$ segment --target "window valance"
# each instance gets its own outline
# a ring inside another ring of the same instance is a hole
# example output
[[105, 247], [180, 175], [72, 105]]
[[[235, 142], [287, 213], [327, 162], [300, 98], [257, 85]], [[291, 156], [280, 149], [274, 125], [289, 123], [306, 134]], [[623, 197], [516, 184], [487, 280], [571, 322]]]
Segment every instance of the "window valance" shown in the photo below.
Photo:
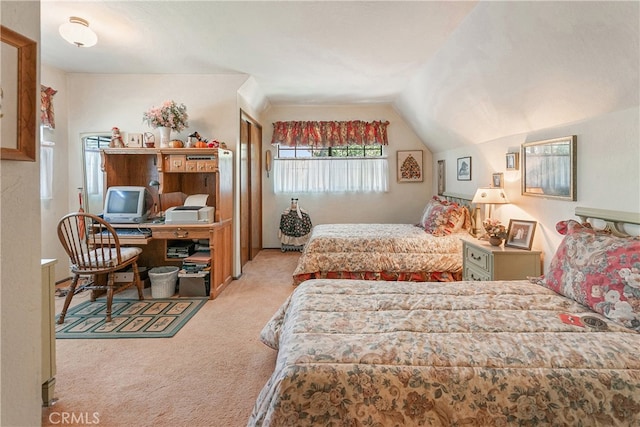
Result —
[[321, 146], [325, 147], [351, 145], [368, 145], [375, 144], [388, 145], [387, 128], [389, 121], [378, 121], [368, 122], [356, 120], [354, 121], [280, 121], [273, 123], [273, 135], [271, 144], [281, 144], [287, 146]]

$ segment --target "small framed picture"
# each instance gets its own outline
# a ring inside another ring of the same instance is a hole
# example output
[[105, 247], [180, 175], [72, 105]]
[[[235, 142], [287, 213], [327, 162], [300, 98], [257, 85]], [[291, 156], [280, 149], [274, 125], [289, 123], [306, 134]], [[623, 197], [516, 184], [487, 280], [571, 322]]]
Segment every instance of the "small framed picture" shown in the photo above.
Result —
[[505, 246], [528, 250], [532, 249], [531, 248], [534, 234], [537, 223], [536, 221], [518, 220], [511, 219], [509, 225]]
[[423, 150], [413, 150], [411, 151], [397, 151], [397, 182], [401, 183], [404, 182], [423, 182]]
[[492, 187], [497, 188], [503, 188], [504, 184], [503, 179], [503, 173], [493, 173], [492, 176]]
[[518, 170], [519, 168], [519, 153], [516, 152], [506, 153], [506, 170]]
[[142, 147], [143, 143], [143, 134], [141, 133], [129, 133], [128, 132], [126, 141], [126, 146], [132, 148], [137, 148]]
[[471, 157], [470, 156], [457, 159], [457, 181], [471, 181], [472, 171]]
[[440, 160], [438, 161], [437, 176], [437, 194], [442, 196], [444, 194], [445, 190], [445, 160]]

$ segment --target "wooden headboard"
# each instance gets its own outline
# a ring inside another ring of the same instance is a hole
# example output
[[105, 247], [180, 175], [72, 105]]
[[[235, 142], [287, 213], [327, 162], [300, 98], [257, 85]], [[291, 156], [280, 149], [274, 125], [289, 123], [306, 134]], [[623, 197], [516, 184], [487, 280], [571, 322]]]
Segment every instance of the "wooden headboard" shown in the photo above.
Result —
[[[603, 229], [611, 232], [613, 235], [625, 237], [632, 235], [640, 235], [640, 213], [634, 212], [626, 212], [600, 209], [580, 207], [575, 207], [575, 215], [580, 218], [582, 222], [591, 222], [594, 228]], [[632, 224], [634, 230], [630, 231], [631, 227], [626, 227], [625, 224]]]

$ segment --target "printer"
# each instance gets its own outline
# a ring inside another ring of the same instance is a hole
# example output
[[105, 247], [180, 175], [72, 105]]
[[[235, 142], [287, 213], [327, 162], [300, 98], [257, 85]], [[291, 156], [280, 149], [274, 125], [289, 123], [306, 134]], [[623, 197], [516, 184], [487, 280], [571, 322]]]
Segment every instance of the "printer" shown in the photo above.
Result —
[[215, 207], [205, 205], [208, 197], [207, 193], [196, 195], [188, 196], [185, 201], [184, 205], [180, 206], [176, 206], [169, 208], [165, 211], [165, 224], [199, 224], [214, 223], [214, 217]]

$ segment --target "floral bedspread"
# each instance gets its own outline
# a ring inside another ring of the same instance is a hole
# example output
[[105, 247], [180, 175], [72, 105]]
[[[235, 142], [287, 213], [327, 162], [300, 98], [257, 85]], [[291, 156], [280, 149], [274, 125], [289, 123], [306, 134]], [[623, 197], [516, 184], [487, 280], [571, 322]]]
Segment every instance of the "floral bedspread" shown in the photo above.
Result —
[[[435, 283], [425, 286], [410, 282], [399, 282], [391, 286], [382, 282], [350, 280], [310, 280], [299, 286], [263, 329], [260, 339], [279, 352], [274, 372], [259, 395], [248, 426], [477, 426], [536, 425], [572, 426], [613, 425], [640, 426], [640, 334], [612, 322], [581, 305], [541, 286], [524, 281]], [[607, 326], [598, 328], [588, 325], [588, 317], [600, 319]]]
[[422, 281], [438, 280], [443, 281], [460, 280], [462, 268], [462, 236], [468, 236], [467, 232], [439, 237], [427, 233], [420, 227], [410, 224], [321, 224], [314, 227], [293, 274], [294, 285], [312, 278], [342, 277], [347, 278], [361, 278], [371, 280], [399, 280]]

